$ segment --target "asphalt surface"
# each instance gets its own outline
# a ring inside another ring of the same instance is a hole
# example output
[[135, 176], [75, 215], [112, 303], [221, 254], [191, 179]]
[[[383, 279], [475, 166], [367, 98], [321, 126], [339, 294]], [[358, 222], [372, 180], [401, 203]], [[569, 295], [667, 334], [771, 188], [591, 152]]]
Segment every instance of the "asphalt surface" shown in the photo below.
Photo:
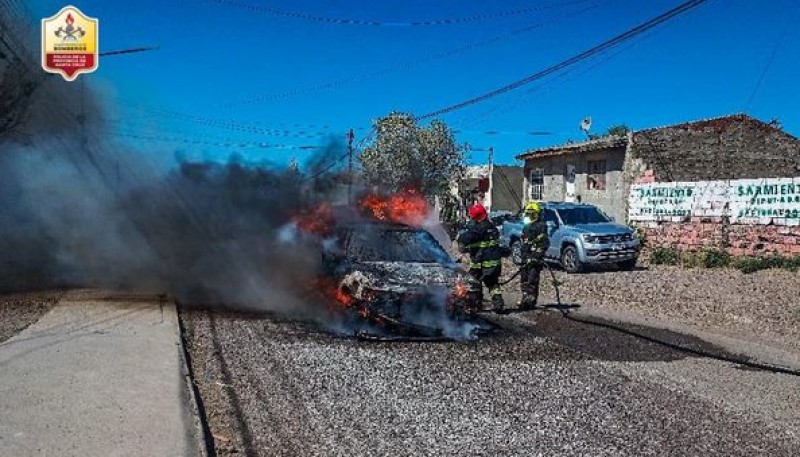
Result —
[[[313, 326], [266, 315], [239, 315], [195, 311], [182, 314], [195, 374], [218, 454], [277, 455], [797, 455], [800, 450], [800, 378], [748, 369], [736, 364], [701, 357], [605, 328], [569, 321], [552, 311], [537, 311], [490, 318], [503, 328], [496, 334], [470, 343], [372, 343], [333, 337]], [[720, 356], [733, 355], [698, 338], [643, 326], [629, 326], [630, 330]]]

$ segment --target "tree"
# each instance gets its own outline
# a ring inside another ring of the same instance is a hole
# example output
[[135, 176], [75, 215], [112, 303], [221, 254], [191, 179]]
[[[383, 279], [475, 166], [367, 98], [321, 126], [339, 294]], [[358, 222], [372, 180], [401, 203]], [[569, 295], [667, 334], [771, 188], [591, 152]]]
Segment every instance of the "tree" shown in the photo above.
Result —
[[377, 136], [375, 142], [364, 150], [359, 156], [365, 180], [368, 185], [376, 185], [390, 191], [395, 191], [407, 187], [413, 187], [427, 197], [446, 194], [453, 179], [462, 175], [465, 164], [464, 148], [457, 145], [451, 131], [443, 122], [435, 120], [426, 128], [418, 125], [414, 116], [405, 113], [394, 112], [375, 121]]
[[588, 137], [589, 140], [595, 140], [608, 137], [617, 136], [626, 136], [630, 132], [630, 128], [623, 124], [618, 124], [620, 125], [615, 125], [608, 128], [605, 133], [601, 134], [589, 134]]
[[779, 130], [782, 130], [783, 128], [781, 121], [778, 119], [773, 117], [768, 123], [768, 125]]
[[620, 124], [609, 127], [606, 133], [607, 136], [623, 136], [627, 135], [630, 131], [629, 127], [623, 124]]

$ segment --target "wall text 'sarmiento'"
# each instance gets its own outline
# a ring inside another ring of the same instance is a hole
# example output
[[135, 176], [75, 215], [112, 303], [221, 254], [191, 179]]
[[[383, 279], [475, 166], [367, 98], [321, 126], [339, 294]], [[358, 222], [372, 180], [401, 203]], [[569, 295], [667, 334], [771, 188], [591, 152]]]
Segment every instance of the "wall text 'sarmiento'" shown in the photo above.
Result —
[[634, 184], [629, 195], [629, 221], [646, 221], [679, 220], [693, 217], [706, 218], [729, 218], [732, 223], [759, 224], [800, 225], [800, 178], [773, 178], [775, 179], [683, 182], [661, 182]]

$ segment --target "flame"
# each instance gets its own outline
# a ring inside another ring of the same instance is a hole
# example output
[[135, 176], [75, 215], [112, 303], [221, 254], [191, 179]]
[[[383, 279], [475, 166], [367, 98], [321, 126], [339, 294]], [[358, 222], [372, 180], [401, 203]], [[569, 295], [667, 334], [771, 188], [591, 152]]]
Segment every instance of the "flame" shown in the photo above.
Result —
[[350, 307], [355, 304], [355, 298], [350, 295], [339, 287], [336, 281], [330, 277], [320, 277], [313, 281], [309, 285], [309, 290], [316, 294], [320, 294], [327, 299], [326, 307], [333, 311], [339, 311]]
[[467, 297], [468, 295], [468, 288], [460, 281], [456, 283], [455, 288], [454, 295], [456, 298], [463, 299]]
[[415, 189], [408, 189], [392, 195], [388, 197], [382, 197], [378, 195], [372, 194], [362, 199], [359, 203], [361, 209], [372, 213], [372, 217], [378, 220], [395, 222], [417, 227], [421, 226], [428, 214], [428, 208], [425, 200]]
[[69, 25], [71, 25], [74, 23], [74, 19], [70, 12], [68, 15], [66, 19], [66, 23]]
[[331, 233], [333, 225], [333, 215], [330, 203], [324, 203], [314, 208], [303, 212], [292, 219], [299, 229], [305, 232], [320, 236], [325, 236]]

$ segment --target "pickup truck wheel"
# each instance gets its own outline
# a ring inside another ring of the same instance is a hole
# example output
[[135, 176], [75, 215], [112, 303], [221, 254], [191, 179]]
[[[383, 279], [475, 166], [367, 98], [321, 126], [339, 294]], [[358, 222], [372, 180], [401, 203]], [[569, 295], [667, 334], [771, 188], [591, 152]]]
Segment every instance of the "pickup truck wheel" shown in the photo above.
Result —
[[582, 271], [584, 266], [580, 260], [579, 260], [576, 248], [573, 246], [567, 246], [562, 250], [561, 259], [561, 263], [562, 267], [566, 272], [571, 273], [578, 273]]
[[514, 264], [519, 266], [523, 264], [522, 245], [521, 240], [516, 239], [511, 245], [511, 259]]

